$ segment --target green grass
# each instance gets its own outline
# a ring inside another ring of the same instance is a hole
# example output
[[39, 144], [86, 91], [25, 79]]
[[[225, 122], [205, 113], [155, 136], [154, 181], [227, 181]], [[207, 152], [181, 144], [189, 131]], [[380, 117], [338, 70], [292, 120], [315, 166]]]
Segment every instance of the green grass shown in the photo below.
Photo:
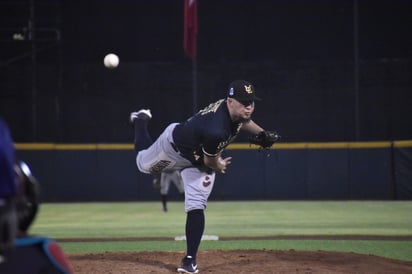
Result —
[[[326, 201], [322, 202], [302, 201], [216, 202], [210, 202], [206, 211], [206, 234], [217, 235], [221, 237], [236, 237], [298, 235], [385, 235], [389, 236], [412, 235], [412, 202], [408, 201]], [[168, 214], [162, 214], [160, 202], [132, 202], [128, 203], [81, 203], [59, 204], [43, 204], [30, 233], [47, 235], [56, 239], [69, 238], [156, 237], [174, 237], [184, 234], [185, 215], [183, 202], [170, 202]], [[245, 241], [203, 241], [200, 249], [285, 249], [308, 250], [332, 250], [362, 253], [412, 261], [412, 241], [344, 241], [298, 240]], [[172, 241], [142, 241], [138, 242], [101, 242], [61, 243], [67, 253], [117, 251], [166, 250], [185, 250], [185, 243]]]

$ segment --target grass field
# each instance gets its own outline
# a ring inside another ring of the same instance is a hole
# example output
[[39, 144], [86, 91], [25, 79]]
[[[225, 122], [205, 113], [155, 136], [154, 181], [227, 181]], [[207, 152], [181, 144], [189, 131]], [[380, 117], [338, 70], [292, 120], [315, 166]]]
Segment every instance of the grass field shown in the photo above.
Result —
[[[301, 235], [363, 235], [396, 236], [412, 236], [412, 201], [325, 201], [321, 202], [303, 201], [273, 201], [221, 202], [211, 201], [206, 212], [206, 235], [218, 235], [222, 239], [229, 237], [255, 237]], [[185, 250], [185, 241], [174, 241], [174, 237], [184, 235], [185, 215], [183, 209], [183, 202], [170, 202], [168, 214], [161, 212], [160, 202], [130, 202], [126, 203], [96, 203], [42, 204], [37, 218], [30, 233], [47, 235], [61, 241], [61, 245], [67, 253], [81, 253], [115, 251], [172, 250]], [[287, 240], [283, 239], [265, 240], [254, 239], [242, 240], [229, 240], [209, 241], [202, 242], [201, 249], [226, 249], [319, 250], [352, 252], [375, 255], [403, 260], [412, 261], [412, 241], [382, 240]], [[104, 241], [64, 242], [69, 238], [105, 238], [118, 240]], [[132, 241], [124, 239], [137, 237], [150, 239], [143, 241]], [[161, 236], [164, 240], [149, 240]]]

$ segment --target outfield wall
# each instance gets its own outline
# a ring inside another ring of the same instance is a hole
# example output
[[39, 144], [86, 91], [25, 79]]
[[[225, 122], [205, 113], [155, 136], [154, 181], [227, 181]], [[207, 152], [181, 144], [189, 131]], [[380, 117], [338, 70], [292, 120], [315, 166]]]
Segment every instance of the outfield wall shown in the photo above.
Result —
[[[258, 200], [262, 199], [277, 200], [355, 200], [362, 199], [383, 200], [412, 199], [412, 141], [396, 141], [391, 142], [327, 143], [291, 143], [277, 144], [271, 151], [259, 150], [247, 144], [238, 143], [230, 145], [224, 155], [233, 156], [232, 164], [225, 175], [218, 174], [211, 200]], [[18, 143], [16, 146], [18, 159], [28, 162], [41, 185], [42, 202], [115, 201], [159, 200], [159, 192], [152, 187], [150, 175], [139, 174], [136, 166], [133, 144], [29, 144]], [[169, 197], [174, 200], [181, 198], [172, 186]]]

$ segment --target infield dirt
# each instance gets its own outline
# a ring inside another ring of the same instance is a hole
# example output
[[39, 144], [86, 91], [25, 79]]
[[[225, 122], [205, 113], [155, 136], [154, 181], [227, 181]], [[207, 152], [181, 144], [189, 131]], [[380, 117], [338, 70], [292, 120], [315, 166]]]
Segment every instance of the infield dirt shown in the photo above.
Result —
[[[376, 274], [380, 273], [397, 274], [412, 273], [412, 262], [409, 262], [369, 255], [350, 253], [318, 251], [302, 251], [290, 250], [286, 251], [266, 250], [228, 250], [204, 251], [200, 250], [198, 256], [197, 262], [201, 273], [290, 273], [304, 274], [325, 273], [357, 273], [362, 274], [367, 273]], [[176, 273], [176, 269], [185, 253], [182, 252], [107, 252], [103, 253], [83, 254], [70, 254], [68, 257], [76, 274], [100, 274], [105, 273], [118, 274], [141, 273]], [[375, 235], [371, 238], [376, 239]]]

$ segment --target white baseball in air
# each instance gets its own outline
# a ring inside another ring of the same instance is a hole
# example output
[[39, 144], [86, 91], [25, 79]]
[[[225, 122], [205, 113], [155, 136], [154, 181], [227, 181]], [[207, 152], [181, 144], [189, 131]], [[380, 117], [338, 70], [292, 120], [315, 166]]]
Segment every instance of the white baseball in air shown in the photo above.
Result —
[[104, 63], [105, 67], [110, 68], [116, 68], [119, 64], [119, 58], [116, 54], [112, 53], [108, 53], [104, 58]]

